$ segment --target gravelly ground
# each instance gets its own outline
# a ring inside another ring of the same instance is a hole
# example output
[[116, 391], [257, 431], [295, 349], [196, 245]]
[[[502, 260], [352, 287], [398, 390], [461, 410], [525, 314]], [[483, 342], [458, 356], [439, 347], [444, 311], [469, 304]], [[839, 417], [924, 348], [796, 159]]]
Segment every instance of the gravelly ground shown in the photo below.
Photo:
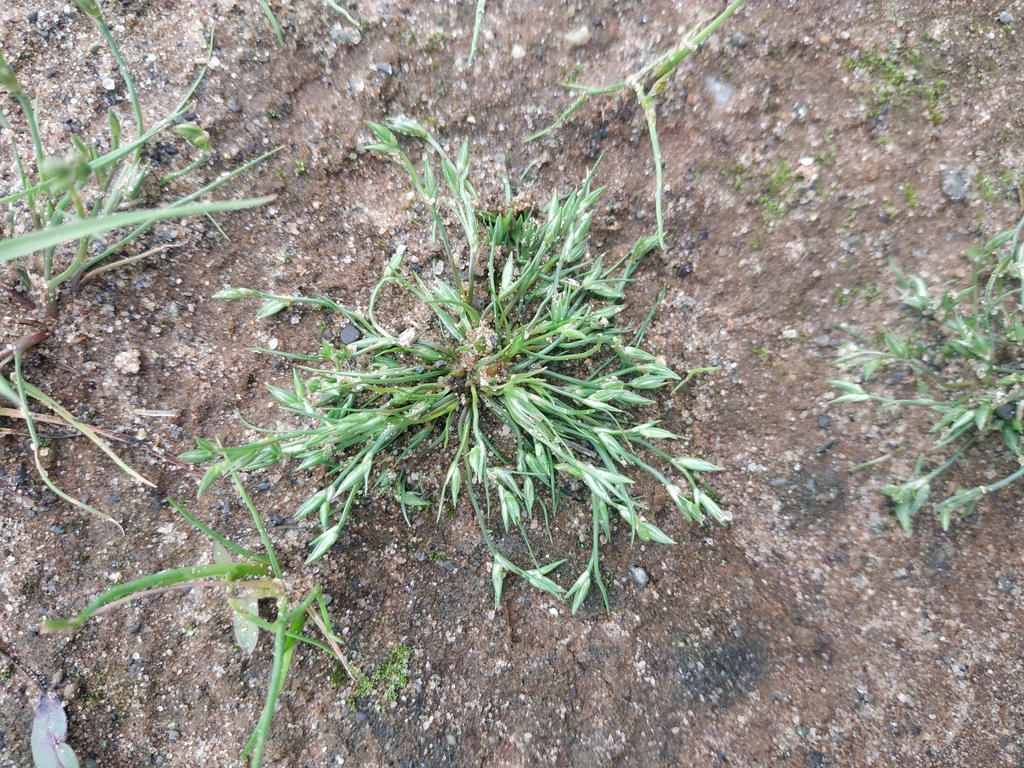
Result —
[[[592, 599], [576, 617], [523, 585], [510, 585], [500, 610], [492, 611], [487, 553], [469, 516], [404, 523], [398, 510], [376, 505], [349, 528], [336, 551], [301, 578], [322, 582], [353, 662], [368, 672], [399, 643], [413, 647], [408, 684], [392, 706], [373, 696], [351, 703], [324, 656], [300, 650], [276, 719], [266, 765], [1023, 765], [1019, 490], [996, 494], [945, 534], [925, 518], [910, 539], [899, 533], [878, 488], [909, 473], [928, 424], [911, 415], [879, 421], [869, 408], [829, 405], [831, 368], [845, 325], [871, 338], [885, 326], [908, 328], [886, 261], [939, 281], [967, 275], [964, 248], [1014, 223], [1021, 213], [1013, 181], [1023, 171], [1018, 4], [774, 3], [753, 0], [678, 71], [657, 106], [666, 178], [667, 249], [643, 265], [625, 315], [636, 324], [664, 284], [669, 296], [652, 323], [647, 344], [680, 368], [716, 363], [720, 371], [661, 403], [653, 415], [691, 436], [690, 451], [729, 468], [714, 484], [736, 518], [732, 529], [690, 527], [676, 517], [660, 490], [644, 485], [657, 520], [680, 545], [607, 548], [613, 611], [606, 615]], [[230, 195], [278, 193], [267, 209], [220, 218], [229, 241], [202, 220], [162, 226], [154, 235], [184, 247], [105, 277], [66, 298], [58, 338], [41, 349], [29, 375], [77, 413], [176, 453], [190, 448], [192, 435], [238, 440], [246, 433], [233, 414], [270, 426], [280, 419], [262, 385], [289, 381], [290, 371], [248, 347], [315, 348], [321, 333], [315, 313], [295, 312], [257, 323], [253, 306], [209, 301], [224, 284], [330, 296], [363, 304], [388, 247], [428, 248], [428, 234], [414, 228], [408, 189], [396, 170], [357, 149], [370, 137], [362, 121], [405, 113], [418, 116], [453, 144], [469, 136], [484, 196], [498, 192], [498, 170], [515, 180], [532, 161], [544, 160], [516, 190], [540, 199], [579, 180], [600, 151], [604, 206], [595, 223], [595, 247], [619, 254], [653, 226], [653, 167], [642, 114], [630, 100], [594, 100], [568, 125], [537, 145], [521, 141], [570, 103], [560, 82], [606, 83], [632, 72], [715, 8], [667, 2], [489, 3], [477, 63], [464, 67], [474, 10], [471, 3], [369, 3], [356, 9], [366, 23], [357, 40], [328, 7], [305, 0], [277, 7], [288, 45], [280, 50], [255, 2], [103, 4], [154, 117], [174, 104], [204, 57], [203, 34], [216, 25], [217, 63], [199, 93], [196, 111], [219, 153], [209, 176], [273, 146], [282, 151], [231, 189]], [[160, 489], [142, 490], [75, 441], [54, 444], [49, 468], [65, 487], [100, 504], [124, 525], [125, 534], [56, 502], [34, 476], [24, 437], [0, 437], [0, 649], [21, 663], [0, 682], [0, 766], [29, 765], [28, 738], [39, 680], [67, 699], [71, 744], [82, 758], [104, 766], [231, 765], [259, 713], [271, 657], [266, 639], [250, 660], [232, 645], [228, 608], [213, 594], [152, 596], [94, 622], [72, 640], [35, 635], [41, 616], [71, 615], [109, 583], [209, 558], [209, 547], [163, 501], [171, 493], [242, 542], [253, 536], [235, 499], [224, 490], [194, 502], [194, 478], [141, 450], [125, 453]], [[49, 151], [63, 152], [68, 117], [83, 137], [101, 137], [108, 103], [125, 107], [101, 82], [117, 72], [83, 15], [69, 7], [10, 0], [0, 8], [2, 50], [38, 94]], [[261, 510], [288, 516], [307, 480], [278, 470], [252, 481]], [[290, 570], [298, 574], [313, 528], [275, 534]], [[1008, 466], [996, 449], [976, 452], [956, 480], [966, 482]], [[947, 169], [962, 169], [969, 186], [963, 202], [950, 201], [940, 187]], [[911, 450], [866, 472], [849, 467], [903, 445]], [[114, 358], [139, 349], [140, 372], [121, 374]], [[573, 49], [562, 36], [585, 25], [592, 39]], [[651, 582], [642, 590], [628, 576], [628, 566], [645, 567]], [[138, 409], [175, 410], [174, 420], [138, 416]], [[13, 183], [5, 146], [0, 185]]]

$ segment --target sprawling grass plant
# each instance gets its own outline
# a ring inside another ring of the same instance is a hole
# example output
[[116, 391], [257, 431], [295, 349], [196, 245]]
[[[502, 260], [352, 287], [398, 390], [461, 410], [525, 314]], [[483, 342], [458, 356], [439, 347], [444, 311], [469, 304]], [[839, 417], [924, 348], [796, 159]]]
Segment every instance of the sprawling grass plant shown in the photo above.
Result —
[[[919, 457], [911, 476], [902, 483], [886, 486], [882, 492], [892, 499], [899, 524], [909, 532], [914, 515], [928, 504], [937, 478], [958, 462], [969, 449], [996, 435], [1001, 438], [1012, 459], [1004, 477], [992, 483], [957, 489], [953, 494], [932, 506], [944, 529], [949, 527], [953, 513], [969, 514], [985, 494], [998, 490], [1024, 476], [1021, 436], [1024, 405], [1024, 242], [1021, 237], [1024, 218], [1017, 226], [992, 238], [981, 248], [967, 250], [974, 269], [970, 286], [958, 289], [950, 284], [934, 295], [920, 276], [905, 276], [893, 267], [904, 305], [919, 314], [914, 334], [905, 337], [887, 329], [884, 334], [885, 349], [869, 349], [855, 343], [847, 346], [837, 364], [847, 368], [860, 368], [859, 380], [830, 382], [844, 393], [833, 402], [875, 402], [883, 409], [898, 407], [930, 409], [938, 418], [931, 430], [933, 443], [927, 452]], [[917, 397], [900, 398], [887, 395], [888, 388], [874, 377], [884, 367], [916, 383]]]
[[[91, 619], [104, 612], [145, 596], [189, 588], [223, 588], [226, 602], [233, 612], [235, 641], [244, 654], [251, 655], [258, 645], [260, 629], [266, 631], [273, 639], [273, 659], [265, 704], [249, 741], [242, 751], [240, 759], [249, 761], [250, 768], [258, 768], [262, 761], [277, 701], [283, 689], [297, 643], [303, 642], [320, 649], [341, 662], [357, 684], [362, 686], [362, 677], [351, 671], [340, 648], [342, 641], [334, 633], [319, 583], [298, 601], [289, 597], [289, 583], [273, 547], [265, 524], [236, 473], [232, 473], [232, 480], [252, 517], [264, 551], [259, 553], [248, 550], [213, 530], [191, 514], [179, 502], [171, 501], [176, 510], [194, 526], [212, 539], [212, 562], [158, 572], [107, 590], [71, 620], [46, 620], [39, 629], [43, 633], [76, 633]], [[257, 602], [262, 599], [274, 600], [276, 611], [272, 622], [260, 617]], [[318, 627], [320, 638], [303, 634], [308, 619]]]
[[[495, 600], [500, 600], [505, 573], [513, 573], [578, 609], [594, 582], [608, 601], [599, 563], [599, 544], [611, 537], [611, 516], [621, 516], [635, 539], [670, 544], [672, 539], [643, 515], [647, 505], [635, 492], [630, 470], [643, 470], [666, 488], [671, 499], [687, 517], [700, 523], [706, 514], [722, 522], [730, 519], [697, 477], [721, 469], [705, 460], [672, 454], [660, 445], [682, 439], [653, 421], [638, 420], [635, 410], [656, 405], [650, 394], [681, 378], [665, 361], [639, 346], [654, 309], [634, 335], [614, 326], [628, 282], [657, 238], [643, 238], [622, 258], [595, 257], [587, 245], [593, 206], [601, 193], [588, 178], [578, 190], [552, 196], [543, 211], [482, 211], [470, 180], [467, 142], [454, 160], [416, 121], [398, 118], [387, 126], [370, 124], [379, 141], [371, 147], [406, 170], [430, 219], [444, 256], [431, 269], [409, 268], [402, 247], [390, 258], [364, 312], [353, 311], [326, 297], [291, 297], [236, 287], [219, 292], [219, 299], [263, 298], [259, 317], [268, 317], [293, 304], [311, 304], [340, 314], [351, 327], [352, 343], [335, 346], [325, 341], [316, 355], [286, 354], [306, 364], [294, 369], [293, 389], [270, 388], [275, 399], [307, 423], [293, 430], [261, 430], [266, 435], [243, 446], [220, 447], [203, 440], [183, 460], [212, 463], [201, 484], [201, 493], [226, 472], [261, 469], [291, 458], [299, 471], [323, 468], [321, 485], [296, 511], [296, 518], [317, 515], [324, 531], [312, 544], [310, 562], [326, 554], [364, 497], [391, 494], [405, 510], [433, 505], [439, 513], [468, 499], [492, 556]], [[590, 559], [567, 591], [548, 575], [562, 560], [541, 565], [535, 556], [530, 530], [538, 517], [551, 530], [567, 482], [583, 483], [591, 511]], [[382, 295], [402, 292], [432, 316], [423, 328], [391, 328], [378, 314]], [[492, 513], [499, 515], [503, 529], [521, 534], [527, 562], [516, 562], [496, 545], [489, 528]], [[444, 457], [437, 487], [408, 469], [414, 456]], [[422, 165], [415, 164], [399, 143], [398, 135], [417, 138], [429, 146]], [[438, 177], [430, 156], [441, 166]]]
[[655, 201], [657, 228], [657, 243], [664, 249], [663, 192], [663, 167], [657, 131], [655, 98], [663, 92], [676, 67], [695, 50], [732, 15], [742, 6], [745, 0], [733, 0], [728, 7], [709, 23], [691, 36], [687, 36], [674, 48], [661, 55], [624, 80], [603, 86], [589, 86], [569, 82], [565, 87], [579, 94], [573, 103], [558, 118], [554, 123], [528, 137], [526, 141], [532, 141], [549, 134], [563, 124], [594, 96], [615, 94], [624, 90], [632, 90], [643, 112], [648, 127], [655, 168]]
[[[272, 198], [210, 202], [201, 199], [263, 158], [247, 164], [159, 208], [142, 208], [143, 188], [151, 169], [143, 150], [159, 136], [166, 139], [168, 133], [190, 147], [195, 156], [191, 162], [158, 180], [161, 187], [196, 170], [207, 158], [210, 147], [209, 135], [197, 124], [184, 119], [193, 96], [205, 74], [205, 67], [178, 105], [162, 120], [147, 129], [132, 77], [111, 32], [94, 0], [76, 0], [76, 5], [94, 21], [118, 65], [132, 112], [135, 137], [128, 141], [115, 109], [108, 110], [109, 146], [103, 151], [71, 132], [69, 154], [59, 158], [45, 153], [37, 107], [0, 51], [0, 89], [8, 92], [20, 109], [21, 122], [0, 112], [0, 126], [10, 149], [12, 181], [7, 190], [0, 186], [0, 264], [12, 264], [16, 287], [5, 289], [20, 315], [9, 319], [7, 344], [0, 351], [0, 399], [14, 404], [29, 433], [37, 470], [47, 486], [60, 497], [86, 511], [110, 519], [106, 515], [59, 489], [50, 479], [40, 459], [41, 440], [31, 406], [36, 402], [94, 443], [136, 480], [148, 482], [119, 459], [91, 427], [76, 419], [54, 399], [27, 382], [23, 369], [23, 355], [53, 336], [62, 291], [73, 290], [94, 277], [166, 250], [166, 245], [131, 254], [128, 249], [158, 221], [253, 207]], [[19, 325], [26, 330], [20, 334], [10, 332]], [[1, 371], [9, 364], [13, 364], [9, 375]]]

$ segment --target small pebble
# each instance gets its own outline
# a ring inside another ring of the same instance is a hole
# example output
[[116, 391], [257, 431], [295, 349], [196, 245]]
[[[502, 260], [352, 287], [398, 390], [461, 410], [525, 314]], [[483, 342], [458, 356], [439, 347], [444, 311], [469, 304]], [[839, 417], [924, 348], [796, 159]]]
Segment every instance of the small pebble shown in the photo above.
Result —
[[728, 103], [733, 94], [733, 88], [727, 84], [721, 82], [711, 76], [705, 78], [705, 86], [711, 95], [716, 106], [722, 106]]
[[376, 65], [376, 71], [381, 74], [387, 76], [393, 76], [393, 69], [389, 62], [383, 62]]
[[1012, 22], [1012, 14], [1006, 11], [1002, 11], [998, 16], [998, 21], [1006, 26]]
[[339, 339], [341, 343], [347, 345], [355, 342], [362, 338], [362, 334], [357, 327], [350, 323], [341, 328]]
[[72, 682], [66, 685], [63, 690], [63, 698], [67, 701], [72, 701], [78, 696], [78, 685]]
[[525, 48], [518, 44], [514, 44], [511, 50], [511, 55], [514, 60], [518, 60], [524, 58], [526, 54]]
[[590, 41], [592, 34], [590, 28], [585, 25], [564, 35], [564, 41], [573, 47], [580, 47], [585, 45]]
[[113, 91], [116, 87], [116, 83], [113, 78], [104, 78], [101, 82], [103, 88], [108, 91]]
[[641, 589], [645, 588], [649, 582], [649, 575], [644, 567], [630, 565], [627, 569], [630, 576], [634, 583]]
[[1010, 422], [1014, 417], [1016, 409], [1015, 404], [1008, 403], [998, 407], [994, 411], [994, 415], [1003, 421]]
[[1010, 574], [1001, 574], [996, 581], [996, 588], [1001, 593], [1009, 593], [1013, 588], [1015, 584], [1015, 578]]
[[26, 17], [28, 22], [32, 24], [36, 23], [38, 19], [38, 11], [32, 11]]
[[950, 201], [960, 202], [966, 199], [969, 186], [967, 175], [963, 169], [959, 168], [951, 168], [943, 171], [941, 183], [942, 192]]
[[818, 426], [823, 429], [829, 427], [830, 423], [830, 417], [826, 416], [820, 416], [817, 421]]
[[749, 38], [744, 33], [737, 31], [731, 36], [731, 44], [737, 48], [744, 48], [749, 42]]
[[128, 633], [134, 635], [139, 633], [141, 628], [140, 624], [133, 624], [128, 626], [126, 630]]
[[170, 741], [175, 741], [179, 740], [181, 735], [179, 731], [172, 729], [167, 732], [167, 736]]
[[131, 348], [116, 355], [114, 361], [114, 367], [123, 374], [136, 374], [140, 372], [141, 353], [139, 349], [135, 348]]
[[65, 528], [58, 524], [51, 526], [51, 531], [57, 534], [65, 534]]
[[443, 563], [443, 567], [450, 572], [455, 572], [456, 566], [449, 560], [445, 560]]
[[226, 102], [226, 106], [228, 110], [234, 113], [239, 113], [242, 111], [242, 107], [235, 98], [229, 97]]

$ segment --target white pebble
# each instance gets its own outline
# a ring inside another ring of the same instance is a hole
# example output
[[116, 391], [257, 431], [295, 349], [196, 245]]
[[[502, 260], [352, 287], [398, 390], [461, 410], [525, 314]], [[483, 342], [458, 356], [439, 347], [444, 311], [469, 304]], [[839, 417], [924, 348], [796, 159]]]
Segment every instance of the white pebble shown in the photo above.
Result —
[[565, 40], [571, 47], [579, 47], [584, 45], [590, 41], [591, 37], [591, 32], [589, 27], [585, 25], [577, 29], [564, 35]]

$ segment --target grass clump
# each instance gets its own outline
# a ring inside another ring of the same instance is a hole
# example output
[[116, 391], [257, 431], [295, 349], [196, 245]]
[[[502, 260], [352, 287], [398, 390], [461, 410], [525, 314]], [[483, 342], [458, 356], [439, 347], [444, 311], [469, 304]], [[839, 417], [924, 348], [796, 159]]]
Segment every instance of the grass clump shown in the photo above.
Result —
[[[0, 263], [13, 265], [14, 288], [4, 286], [17, 313], [4, 328], [5, 347], [0, 348], [0, 401], [6, 401], [15, 408], [0, 408], [0, 415], [25, 421], [40, 479], [56, 494], [83, 510], [110, 520], [108, 516], [61, 490], [50, 479], [40, 459], [41, 440], [36, 421], [61, 422], [88, 438], [128, 474], [140, 482], [148, 482], [117, 457], [92, 427], [76, 419], [61, 404], [31, 384], [23, 373], [23, 357], [31, 349], [53, 337], [63, 292], [73, 291], [94, 277], [166, 250], [167, 245], [129, 255], [129, 248], [157, 222], [257, 206], [273, 198], [204, 202], [199, 200], [263, 158], [259, 158], [160, 208], [140, 207], [150, 167], [143, 150], [159, 135], [172, 134], [197, 156], [192, 162], [158, 180], [159, 188], [191, 173], [207, 159], [210, 146], [209, 135], [197, 124], [183, 119], [194, 93], [205, 75], [205, 67], [174, 111], [147, 130], [134, 84], [120, 51], [94, 0], [76, 0], [76, 5], [93, 20], [117, 62], [132, 110], [135, 137], [128, 140], [116, 111], [108, 110], [108, 148], [104, 151], [72, 134], [70, 151], [61, 158], [45, 153], [38, 111], [8, 61], [0, 51], [0, 89], [7, 91], [20, 109], [22, 123], [0, 111], [0, 126], [8, 141], [13, 162], [10, 186], [0, 188]], [[36, 402], [54, 413], [52, 417], [32, 414]], [[28, 136], [28, 147], [19, 143], [19, 136]]]
[[580, 93], [572, 105], [562, 113], [554, 123], [527, 138], [527, 143], [549, 134], [563, 124], [593, 96], [614, 94], [624, 90], [632, 90], [644, 114], [648, 127], [655, 168], [655, 202], [657, 229], [657, 244], [664, 249], [663, 194], [664, 190], [662, 161], [656, 123], [655, 97], [663, 92], [676, 67], [693, 52], [723, 23], [742, 6], [745, 0], [734, 0], [722, 12], [702, 29], [684, 40], [676, 47], [663, 54], [624, 80], [605, 86], [589, 86], [576, 84], [574, 75], [564, 87]]
[[[884, 333], [885, 350], [875, 350], [856, 345], [846, 346], [837, 365], [860, 368], [859, 381], [842, 380], [830, 382], [844, 393], [833, 402], [875, 402], [883, 409], [897, 407], [926, 408], [939, 417], [931, 430], [932, 446], [920, 456], [910, 477], [902, 483], [886, 486], [882, 492], [891, 498], [899, 524], [909, 533], [914, 515], [928, 504], [937, 478], [956, 464], [967, 450], [997, 435], [1009, 451], [1012, 463], [1001, 480], [956, 491], [931, 507], [946, 530], [954, 513], [969, 514], [986, 493], [994, 492], [1024, 476], [1021, 439], [1024, 408], [1024, 252], [1024, 219], [1014, 228], [1001, 233], [979, 248], [966, 251], [973, 264], [971, 285], [959, 290], [949, 284], [935, 297], [921, 277], [906, 277], [893, 267], [904, 305], [918, 313], [917, 332], [904, 338], [889, 329]], [[901, 399], [868, 390], [876, 371], [885, 366], [913, 378], [918, 396]]]
[[[149, 595], [192, 587], [200, 588], [223, 587], [226, 603], [233, 611], [235, 640], [242, 652], [251, 656], [258, 644], [260, 630], [266, 631], [273, 639], [273, 658], [265, 704], [251, 737], [241, 753], [240, 760], [248, 760], [251, 768], [261, 766], [278, 698], [283, 689], [295, 649], [300, 642], [315, 646], [340, 661], [351, 678], [360, 686], [364, 678], [351, 670], [340, 649], [342, 641], [334, 634], [319, 583], [297, 602], [289, 597], [290, 588], [261, 517], [235, 472], [230, 474], [243, 502], [251, 512], [264, 552], [253, 552], [233, 542], [202, 523], [177, 502], [170, 502], [189, 522], [213, 540], [212, 562], [159, 572], [107, 590], [73, 619], [44, 621], [40, 633], [76, 632], [95, 616], [129, 601]], [[257, 602], [262, 599], [274, 600], [276, 611], [274, 621], [260, 618]], [[319, 629], [321, 639], [303, 634], [308, 619]]]
[[[219, 448], [204, 440], [184, 459], [211, 462], [199, 489], [204, 491], [224, 472], [266, 468], [286, 458], [297, 461], [299, 470], [317, 470], [320, 487], [296, 511], [296, 518], [317, 515], [324, 532], [313, 541], [310, 562], [326, 554], [362, 500], [374, 495], [391, 495], [403, 509], [433, 507], [440, 514], [469, 500], [493, 559], [494, 601], [500, 600], [505, 574], [512, 573], [578, 609], [594, 582], [608, 601], [599, 565], [599, 545], [611, 537], [611, 517], [622, 517], [632, 538], [668, 544], [672, 539], [644, 516], [645, 502], [633, 493], [629, 470], [642, 470], [664, 486], [680, 511], [700, 523], [706, 514], [724, 523], [730, 517], [701, 486], [697, 474], [721, 469], [705, 460], [672, 454], [659, 445], [682, 439], [653, 421], [639, 421], [633, 409], [656, 404], [649, 394], [681, 378], [663, 360], [639, 347], [654, 310], [633, 335], [613, 324], [626, 288], [642, 257], [655, 246], [655, 237], [642, 238], [628, 254], [609, 262], [587, 250], [592, 209], [601, 192], [588, 180], [569, 194], [554, 194], [542, 212], [480, 210], [469, 176], [468, 143], [454, 160], [417, 122], [400, 118], [387, 126], [370, 124], [380, 142], [370, 147], [405, 168], [428, 214], [443, 254], [432, 270], [409, 269], [401, 247], [390, 259], [363, 313], [342, 306], [327, 297], [298, 298], [233, 287], [216, 295], [228, 301], [254, 295], [265, 300], [258, 316], [267, 317], [296, 302], [330, 309], [346, 319], [353, 342], [335, 347], [324, 340], [318, 354], [289, 356], [306, 364], [295, 369], [292, 389], [270, 388], [275, 399], [307, 423], [293, 430], [271, 430], [247, 445]], [[540, 564], [529, 531], [541, 518], [549, 535], [568, 482], [584, 491], [591, 510], [590, 558], [567, 590], [547, 575], [563, 560]], [[419, 327], [391, 328], [377, 315], [382, 295], [395, 296], [429, 314]], [[500, 550], [490, 532], [492, 514], [500, 517], [502, 528], [522, 536], [522, 557]], [[398, 135], [420, 138], [431, 150], [418, 166], [399, 145]], [[433, 487], [411, 468], [423, 464], [442, 467]]]

